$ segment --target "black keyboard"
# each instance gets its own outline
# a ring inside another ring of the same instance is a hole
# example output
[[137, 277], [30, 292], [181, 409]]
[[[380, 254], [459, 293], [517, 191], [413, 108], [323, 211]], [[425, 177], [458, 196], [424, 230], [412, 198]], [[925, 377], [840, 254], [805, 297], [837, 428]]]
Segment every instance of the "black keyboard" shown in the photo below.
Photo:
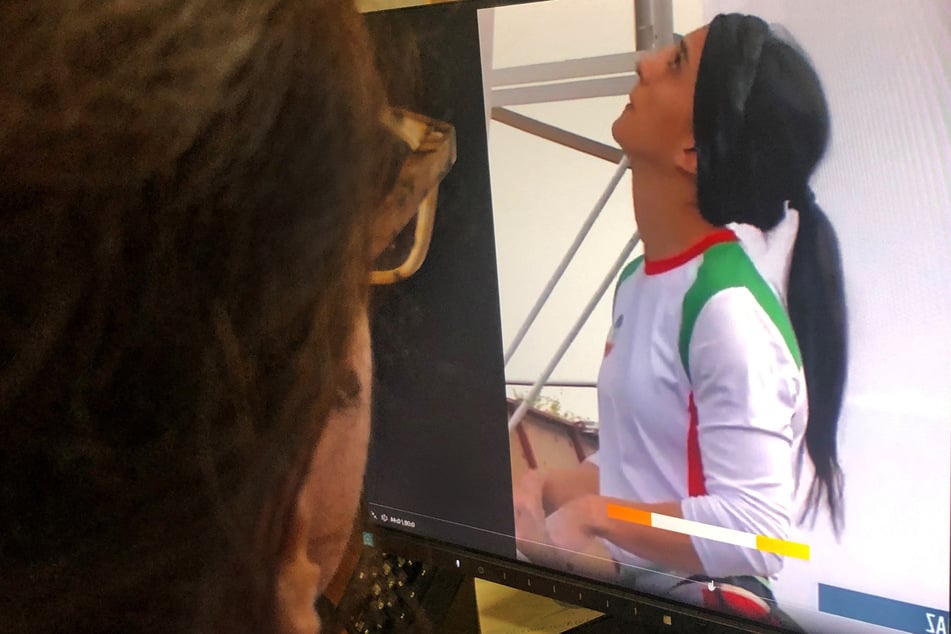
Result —
[[[372, 547], [365, 547], [342, 600], [331, 617], [339, 627], [351, 634], [374, 634], [378, 632], [425, 632], [432, 629], [432, 616], [443, 614], [451, 601], [455, 588], [447, 588], [445, 583], [439, 583], [439, 576], [433, 567], [420, 561], [390, 555]], [[322, 614], [326, 622], [328, 615]], [[330, 626], [325, 631], [333, 631]]]

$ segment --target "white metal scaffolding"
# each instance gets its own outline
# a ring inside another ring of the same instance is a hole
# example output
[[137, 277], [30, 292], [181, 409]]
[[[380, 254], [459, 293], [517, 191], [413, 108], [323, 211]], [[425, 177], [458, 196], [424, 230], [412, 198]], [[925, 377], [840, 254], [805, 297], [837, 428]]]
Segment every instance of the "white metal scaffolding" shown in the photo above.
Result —
[[[627, 159], [619, 149], [512, 111], [511, 106], [611, 96], [627, 95], [637, 80], [636, 68], [640, 51], [670, 44], [674, 38], [671, 0], [633, 0], [636, 44], [634, 52], [495, 69], [491, 66], [494, 15], [490, 10], [480, 15], [480, 36], [483, 53], [483, 79], [488, 128], [489, 118], [560, 145], [617, 164], [617, 169], [589, 214], [582, 223], [576, 236], [505, 351], [505, 364], [510, 361], [629, 166]], [[639, 232], [634, 232], [529, 391], [509, 420], [509, 430], [515, 429], [548, 382], [564, 355], [639, 242]]]

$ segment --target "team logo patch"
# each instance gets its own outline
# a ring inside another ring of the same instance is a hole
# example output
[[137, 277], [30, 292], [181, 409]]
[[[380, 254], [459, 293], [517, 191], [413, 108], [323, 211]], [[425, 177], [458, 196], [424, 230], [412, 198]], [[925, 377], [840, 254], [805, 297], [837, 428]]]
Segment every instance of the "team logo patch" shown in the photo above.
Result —
[[610, 331], [604, 349], [604, 357], [607, 357], [613, 349], [615, 335], [618, 330], [623, 325], [623, 313], [617, 317], [617, 318]]

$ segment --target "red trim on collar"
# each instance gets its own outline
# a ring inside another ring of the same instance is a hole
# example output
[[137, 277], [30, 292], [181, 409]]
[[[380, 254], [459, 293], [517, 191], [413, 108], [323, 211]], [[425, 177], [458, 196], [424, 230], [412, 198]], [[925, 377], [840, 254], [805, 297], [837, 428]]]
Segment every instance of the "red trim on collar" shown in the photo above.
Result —
[[737, 241], [736, 235], [730, 229], [721, 229], [711, 233], [681, 253], [667, 258], [656, 260], [645, 260], [645, 274], [654, 275], [673, 270], [705, 252], [709, 248], [717, 244]]

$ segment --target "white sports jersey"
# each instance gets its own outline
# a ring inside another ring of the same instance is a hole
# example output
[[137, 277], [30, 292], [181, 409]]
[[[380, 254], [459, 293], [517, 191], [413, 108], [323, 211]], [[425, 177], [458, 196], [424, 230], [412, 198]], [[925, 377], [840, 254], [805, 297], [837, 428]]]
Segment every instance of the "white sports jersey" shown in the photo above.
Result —
[[[600, 446], [595, 461], [600, 467], [600, 494], [645, 503], [680, 501], [684, 519], [786, 540], [793, 515], [795, 467], [807, 416], [806, 388], [798, 346], [781, 299], [753, 264], [733, 232], [722, 229], [677, 257], [659, 261], [635, 261], [624, 270], [616, 290], [612, 329], [598, 379], [600, 431]], [[693, 543], [708, 576], [719, 577], [737, 575], [773, 576], [782, 568], [781, 556], [694, 536]], [[615, 557], [622, 563], [655, 568], [654, 564], [613, 546]]]

